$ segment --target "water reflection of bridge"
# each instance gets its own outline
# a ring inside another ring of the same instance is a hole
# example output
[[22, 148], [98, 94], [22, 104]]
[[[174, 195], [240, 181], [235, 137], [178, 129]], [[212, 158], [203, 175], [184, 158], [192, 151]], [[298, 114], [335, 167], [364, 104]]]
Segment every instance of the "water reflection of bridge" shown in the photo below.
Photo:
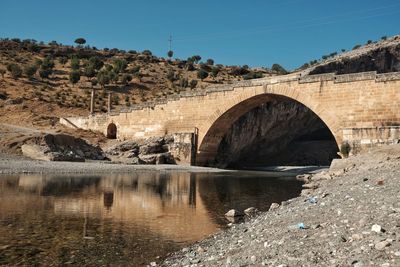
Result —
[[5, 214], [14, 212], [19, 209], [21, 213], [29, 213], [30, 210], [51, 209], [55, 216], [64, 216], [102, 220], [108, 220], [127, 223], [134, 228], [144, 228], [168, 239], [180, 242], [197, 240], [216, 231], [220, 227], [226, 223], [222, 216], [228, 209], [233, 208], [246, 209], [251, 201], [255, 207], [261, 208], [266, 207], [273, 201], [279, 201], [298, 194], [298, 188], [297, 183], [280, 182], [275, 180], [268, 182], [266, 177], [234, 177], [221, 174], [212, 177], [208, 174], [193, 174], [181, 172], [144, 172], [140, 173], [99, 176], [84, 176], [80, 177], [62, 176], [41, 176], [23, 175], [0, 180], [1, 197], [0, 208]]

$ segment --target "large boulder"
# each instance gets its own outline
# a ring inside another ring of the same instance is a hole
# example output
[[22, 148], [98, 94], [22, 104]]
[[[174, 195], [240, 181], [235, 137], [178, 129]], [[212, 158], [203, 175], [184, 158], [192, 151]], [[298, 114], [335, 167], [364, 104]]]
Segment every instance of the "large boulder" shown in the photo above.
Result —
[[22, 154], [33, 159], [49, 161], [76, 161], [81, 162], [86, 160], [84, 159], [97, 160], [105, 160], [107, 158], [100, 147], [89, 144], [83, 139], [64, 134], [45, 134], [45, 135], [31, 139], [25, 144], [21, 146]]

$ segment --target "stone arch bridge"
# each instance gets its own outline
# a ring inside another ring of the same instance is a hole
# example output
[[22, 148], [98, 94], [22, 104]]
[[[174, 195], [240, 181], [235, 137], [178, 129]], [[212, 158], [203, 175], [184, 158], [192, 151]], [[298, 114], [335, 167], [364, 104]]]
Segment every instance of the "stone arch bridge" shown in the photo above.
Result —
[[81, 117], [62, 118], [60, 122], [68, 126], [103, 132], [106, 136], [110, 124], [116, 125], [117, 129], [116, 137], [121, 140], [138, 139], [169, 134], [175, 134], [176, 143], [187, 144], [185, 153], [180, 156], [181, 164], [189, 164], [204, 165], [213, 161], [217, 153], [220, 142], [230, 127], [238, 118], [256, 107], [273, 99], [285, 99], [299, 102], [310, 109], [324, 122], [331, 132], [339, 146], [344, 142], [349, 142], [355, 152], [375, 145], [395, 143], [399, 142], [400, 134], [400, 73], [377, 74], [376, 72], [361, 73], [341, 75], [329, 74], [300, 76], [300, 74], [266, 78], [240, 82], [228, 85], [213, 86], [200, 91], [195, 91], [181, 94], [161, 101], [134, 106], [129, 109], [115, 113], [100, 114]]

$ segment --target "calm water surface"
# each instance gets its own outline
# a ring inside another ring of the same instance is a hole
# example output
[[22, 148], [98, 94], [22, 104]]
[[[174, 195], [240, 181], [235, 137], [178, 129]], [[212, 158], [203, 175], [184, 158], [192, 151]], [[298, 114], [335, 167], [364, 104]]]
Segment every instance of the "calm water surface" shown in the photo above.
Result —
[[153, 261], [158, 261], [167, 254], [225, 228], [228, 222], [224, 217], [224, 213], [231, 208], [244, 209], [253, 206], [266, 211], [272, 202], [279, 202], [299, 195], [302, 185], [292, 178], [276, 177], [276, 174], [242, 172], [209, 174], [182, 172], [142, 172], [128, 174], [70, 176], [60, 175], [34, 175], [0, 176], [0, 265], [53, 266], [75, 265], [84, 266], [140, 266]]

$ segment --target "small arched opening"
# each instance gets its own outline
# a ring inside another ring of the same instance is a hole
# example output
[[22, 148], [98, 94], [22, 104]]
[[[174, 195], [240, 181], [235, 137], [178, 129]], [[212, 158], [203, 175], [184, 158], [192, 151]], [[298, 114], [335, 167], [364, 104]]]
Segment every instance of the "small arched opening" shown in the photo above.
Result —
[[117, 127], [114, 123], [110, 123], [107, 128], [107, 133], [106, 137], [109, 139], [116, 139], [117, 137]]

